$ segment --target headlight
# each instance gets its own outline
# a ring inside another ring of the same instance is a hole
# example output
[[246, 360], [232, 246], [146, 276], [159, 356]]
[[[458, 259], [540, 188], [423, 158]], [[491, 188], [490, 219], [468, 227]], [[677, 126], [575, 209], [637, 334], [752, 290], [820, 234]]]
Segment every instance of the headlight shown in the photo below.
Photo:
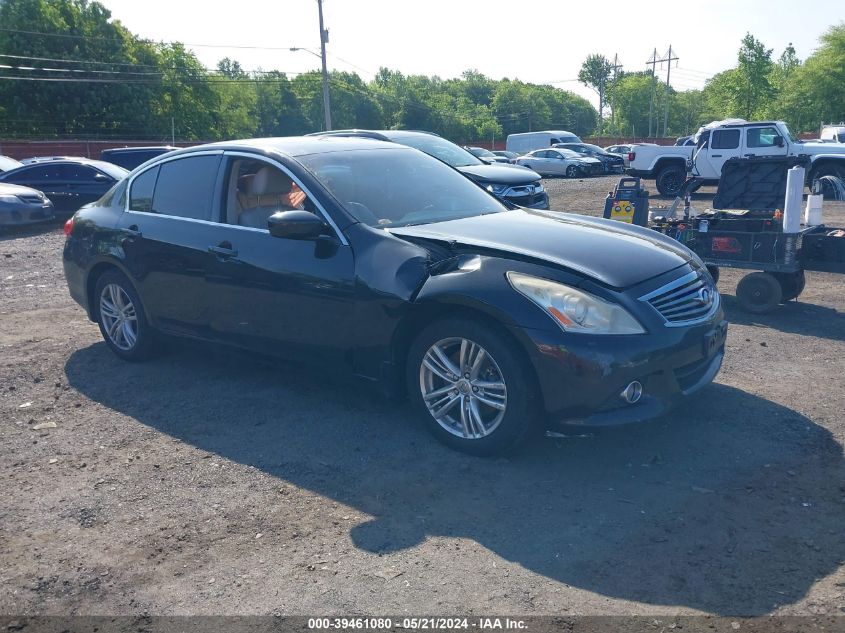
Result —
[[540, 182], [536, 182], [538, 183], [535, 183], [535, 193], [541, 193], [545, 191], [544, 187], [543, 186]]
[[599, 334], [641, 334], [646, 332], [636, 319], [622, 307], [566, 285], [548, 280], [514, 272], [508, 272], [507, 277], [513, 288], [531, 300], [543, 309], [567, 332]]
[[496, 195], [501, 195], [509, 189], [509, 185], [496, 184], [492, 184], [487, 186], [487, 190]]
[[0, 203], [20, 203], [21, 201], [17, 196], [13, 195], [0, 195]]

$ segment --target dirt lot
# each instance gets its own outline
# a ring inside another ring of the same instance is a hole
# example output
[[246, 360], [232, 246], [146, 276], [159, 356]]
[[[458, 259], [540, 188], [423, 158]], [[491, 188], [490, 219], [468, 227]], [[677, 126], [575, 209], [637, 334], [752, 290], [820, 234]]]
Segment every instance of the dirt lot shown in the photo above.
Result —
[[[804, 295], [769, 316], [753, 317], [738, 310], [732, 295], [740, 275], [725, 270], [720, 283], [731, 323], [725, 367], [713, 385], [665, 420], [590, 436], [540, 441], [510, 459], [482, 460], [456, 454], [434, 442], [415, 422], [407, 406], [385, 401], [357, 384], [285, 364], [182, 343], [154, 362], [134, 366], [115, 359], [66, 290], [61, 269], [62, 230], [56, 226], [0, 236], [0, 477], [0, 614], [405, 614], [505, 613], [510, 614], [845, 614], [845, 472], [842, 447], [845, 436], [845, 277], [810, 273]], [[596, 213], [615, 179], [547, 182], [557, 209]], [[845, 204], [826, 212], [831, 224], [845, 225]], [[698, 197], [704, 207], [713, 194]]]

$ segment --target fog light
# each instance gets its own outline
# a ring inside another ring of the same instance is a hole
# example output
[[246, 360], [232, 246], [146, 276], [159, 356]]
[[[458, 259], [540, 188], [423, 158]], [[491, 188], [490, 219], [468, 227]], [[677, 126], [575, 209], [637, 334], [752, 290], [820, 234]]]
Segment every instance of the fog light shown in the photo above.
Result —
[[643, 392], [643, 388], [641, 383], [637, 381], [633, 381], [619, 394], [627, 403], [632, 404], [636, 403], [641, 397]]

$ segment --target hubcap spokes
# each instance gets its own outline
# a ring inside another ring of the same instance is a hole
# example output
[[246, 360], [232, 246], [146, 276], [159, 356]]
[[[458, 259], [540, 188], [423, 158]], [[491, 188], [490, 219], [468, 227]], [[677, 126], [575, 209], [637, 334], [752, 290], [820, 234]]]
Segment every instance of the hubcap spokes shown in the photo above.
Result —
[[136, 308], [123, 288], [117, 284], [108, 284], [103, 289], [100, 300], [100, 313], [104, 329], [110, 341], [118, 348], [127, 351], [131, 350], [137, 342], [138, 330]]
[[420, 388], [425, 403], [431, 415], [444, 429], [457, 436], [466, 439], [477, 439], [487, 436], [497, 428], [505, 414], [507, 403], [507, 388], [500, 369], [491, 355], [482, 347], [473, 341], [462, 338], [449, 338], [437, 342], [429, 348], [424, 357], [420, 369]]

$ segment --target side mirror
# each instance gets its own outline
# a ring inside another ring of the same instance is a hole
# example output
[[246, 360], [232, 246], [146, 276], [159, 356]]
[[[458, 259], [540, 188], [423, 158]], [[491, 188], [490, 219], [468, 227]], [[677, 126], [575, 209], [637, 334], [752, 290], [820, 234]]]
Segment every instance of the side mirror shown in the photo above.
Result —
[[778, 147], [782, 148], [784, 145], [784, 140], [782, 136], [776, 136], [774, 140], [775, 145]]
[[303, 210], [292, 210], [290, 211], [279, 211], [271, 215], [268, 220], [268, 229], [271, 235], [275, 237], [290, 239], [307, 240], [315, 239], [326, 232], [328, 228], [324, 221], [314, 214]]

